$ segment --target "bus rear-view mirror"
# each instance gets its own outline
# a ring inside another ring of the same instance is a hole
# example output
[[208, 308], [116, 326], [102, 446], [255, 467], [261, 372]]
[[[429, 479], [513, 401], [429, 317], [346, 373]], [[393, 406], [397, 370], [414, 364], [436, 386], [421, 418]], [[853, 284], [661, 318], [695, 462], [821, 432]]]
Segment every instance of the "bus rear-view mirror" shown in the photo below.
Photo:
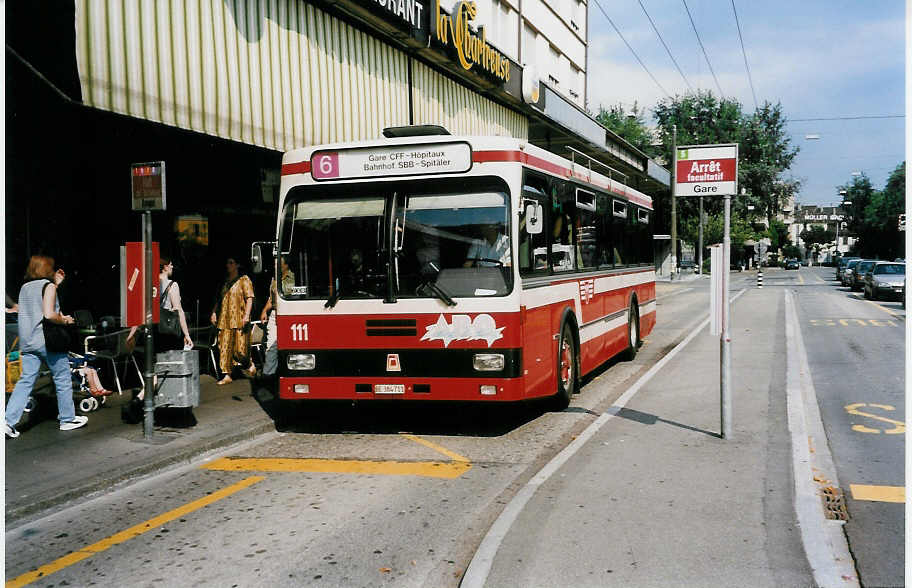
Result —
[[527, 234], [538, 234], [542, 233], [543, 227], [543, 206], [539, 203], [528, 203], [525, 209], [525, 223]]

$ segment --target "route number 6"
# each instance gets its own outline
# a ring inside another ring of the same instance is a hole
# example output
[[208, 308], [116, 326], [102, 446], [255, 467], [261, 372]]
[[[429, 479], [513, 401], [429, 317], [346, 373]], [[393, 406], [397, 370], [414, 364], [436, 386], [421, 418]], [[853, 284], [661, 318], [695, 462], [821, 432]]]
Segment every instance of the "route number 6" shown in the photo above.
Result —
[[308, 324], [296, 323], [291, 325], [292, 341], [309, 341]]
[[327, 153], [318, 154], [312, 159], [313, 175], [316, 179], [321, 179], [338, 177], [339, 173], [339, 157], [337, 152], [329, 152]]

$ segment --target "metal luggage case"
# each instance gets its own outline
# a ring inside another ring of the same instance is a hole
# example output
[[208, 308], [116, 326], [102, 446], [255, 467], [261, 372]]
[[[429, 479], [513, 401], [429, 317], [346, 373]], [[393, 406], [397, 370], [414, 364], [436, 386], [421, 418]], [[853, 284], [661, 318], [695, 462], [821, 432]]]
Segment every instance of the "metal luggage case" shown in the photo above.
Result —
[[176, 350], [156, 354], [155, 374], [157, 378], [154, 404], [156, 408], [165, 406], [174, 407], [195, 407], [199, 405], [200, 387], [199, 362], [199, 355], [197, 350], [184, 351]]

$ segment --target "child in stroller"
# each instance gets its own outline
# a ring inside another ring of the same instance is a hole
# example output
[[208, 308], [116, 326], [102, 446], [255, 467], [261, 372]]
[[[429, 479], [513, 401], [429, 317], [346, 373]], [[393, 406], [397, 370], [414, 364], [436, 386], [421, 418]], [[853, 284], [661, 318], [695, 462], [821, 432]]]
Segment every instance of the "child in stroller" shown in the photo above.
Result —
[[73, 377], [74, 400], [77, 408], [82, 413], [87, 413], [96, 410], [105, 404], [106, 397], [113, 392], [105, 389], [101, 383], [96, 369], [90, 365], [86, 357], [73, 352], [68, 352], [71, 373]]

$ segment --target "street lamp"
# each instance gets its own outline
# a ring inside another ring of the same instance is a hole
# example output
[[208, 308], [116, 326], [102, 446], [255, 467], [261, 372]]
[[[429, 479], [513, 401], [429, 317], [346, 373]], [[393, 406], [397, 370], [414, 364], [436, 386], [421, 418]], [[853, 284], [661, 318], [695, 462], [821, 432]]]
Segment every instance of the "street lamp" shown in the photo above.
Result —
[[[839, 229], [842, 222], [842, 219], [837, 219], [836, 228], [836, 253], [840, 255], [839, 244]], [[852, 201], [845, 200], [839, 205], [839, 209], [840, 208], [845, 205], [851, 205]], [[844, 189], [839, 192], [840, 195], [845, 196], [847, 193]]]

